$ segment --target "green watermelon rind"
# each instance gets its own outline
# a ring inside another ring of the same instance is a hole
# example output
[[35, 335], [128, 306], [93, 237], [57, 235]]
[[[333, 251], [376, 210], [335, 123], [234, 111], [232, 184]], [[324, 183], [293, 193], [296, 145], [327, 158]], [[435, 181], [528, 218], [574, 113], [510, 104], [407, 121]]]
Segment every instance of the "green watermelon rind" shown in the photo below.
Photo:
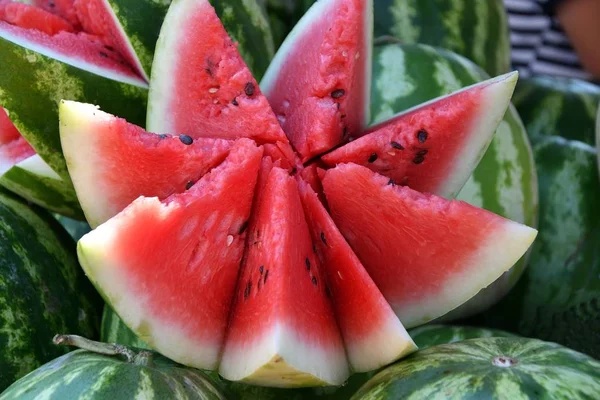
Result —
[[517, 335], [500, 330], [469, 326], [462, 326], [430, 324], [409, 330], [409, 333], [417, 345], [420, 350], [443, 344], [448, 344], [476, 338], [507, 337], [518, 337]]
[[104, 342], [122, 344], [128, 346], [145, 349], [152, 349], [149, 345], [141, 339], [128, 327], [112, 309], [109, 305], [105, 305], [103, 313], [100, 334], [100, 340]]
[[0, 392], [14, 380], [65, 352], [69, 349], [54, 346], [50, 340], [57, 332], [68, 332], [94, 338], [98, 335], [101, 301], [78, 265], [73, 240], [50, 214], [35, 206], [29, 206], [16, 196], [0, 189], [0, 286], [0, 341], [2, 348], [0, 355]]
[[421, 43], [447, 49], [472, 60], [492, 76], [500, 75], [510, 71], [511, 61], [511, 51], [507, 13], [502, 0], [376, 0], [375, 5], [375, 37], [392, 36], [407, 44]]
[[353, 396], [351, 400], [377, 400], [413, 398], [417, 399], [434, 398], [512, 399], [531, 398], [576, 399], [595, 398], [600, 391], [600, 362], [585, 355], [556, 344], [533, 339], [515, 338], [487, 338], [485, 339], [473, 339], [451, 344], [435, 346], [418, 352], [381, 372], [368, 382]]

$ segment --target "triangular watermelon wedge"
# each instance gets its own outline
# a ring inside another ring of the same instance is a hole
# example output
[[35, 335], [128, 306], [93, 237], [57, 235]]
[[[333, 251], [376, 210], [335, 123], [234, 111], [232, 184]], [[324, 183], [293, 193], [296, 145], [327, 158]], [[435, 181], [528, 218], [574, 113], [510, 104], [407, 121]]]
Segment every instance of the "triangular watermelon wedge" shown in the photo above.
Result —
[[261, 82], [261, 86], [287, 135], [304, 162], [340, 144], [347, 135], [357, 135], [365, 129], [369, 119], [373, 21], [373, 0], [320, 0], [312, 6], [294, 28], [279, 49]]
[[303, 206], [313, 241], [330, 289], [336, 318], [341, 331], [350, 364], [354, 372], [364, 372], [377, 369], [394, 361], [418, 349], [396, 315], [364, 268], [360, 261], [347, 243], [315, 193], [307, 183], [299, 178], [298, 183]]
[[322, 161], [331, 166], [341, 163], [353, 163], [364, 166], [393, 180], [396, 184], [409, 187], [417, 191], [431, 193], [448, 198], [453, 198], [462, 188], [485, 153], [499, 124], [508, 108], [518, 75], [515, 71], [477, 84], [446, 96], [438, 98], [401, 113], [384, 122], [372, 127], [361, 137], [323, 156]]
[[147, 129], [160, 133], [184, 133], [194, 138], [207, 136], [233, 139], [243, 137], [253, 138], [259, 143], [288, 142], [267, 100], [222, 24], [208, 0], [179, 0], [171, 4], [160, 33], [153, 64], [147, 121]]
[[254, 207], [253, 220], [249, 228], [247, 248], [243, 268], [238, 283], [235, 302], [232, 309], [230, 325], [219, 373], [227, 379], [261, 385], [290, 387], [303, 386], [340, 385], [348, 378], [348, 366], [342, 340], [326, 290], [326, 284], [318, 263], [304, 215], [295, 180], [285, 170], [276, 167], [261, 172], [263, 184]]
[[0, 176], [2, 175], [17, 163], [36, 154], [34, 150], [21, 135], [17, 128], [14, 126], [4, 108], [0, 107]]
[[70, 174], [82, 208], [90, 225], [96, 227], [121, 211], [134, 200], [140, 196], [165, 198], [174, 193], [180, 193], [185, 191], [212, 168], [221, 163], [227, 155], [233, 142], [228, 140], [204, 138], [194, 140], [187, 136], [161, 135], [149, 133], [137, 126], [99, 110], [96, 106], [68, 101], [62, 101], [59, 112], [61, 143]]
[[411, 328], [446, 314], [463, 303], [493, 282], [514, 264], [527, 251], [537, 234], [536, 230], [459, 201], [451, 201], [432, 195], [422, 194], [409, 188], [390, 184], [389, 178], [377, 174], [364, 167], [353, 164], [343, 164], [327, 171], [322, 182], [332, 218], [404, 325]]
[[79, 259], [88, 276], [123, 320], [139, 337], [164, 355], [183, 364], [199, 368], [215, 369], [220, 355], [245, 242], [245, 229], [249, 216], [262, 150], [245, 138], [235, 144], [226, 160], [206, 175], [187, 192], [174, 195], [161, 202], [156, 198], [140, 197], [119, 214], [83, 237], [78, 244]]

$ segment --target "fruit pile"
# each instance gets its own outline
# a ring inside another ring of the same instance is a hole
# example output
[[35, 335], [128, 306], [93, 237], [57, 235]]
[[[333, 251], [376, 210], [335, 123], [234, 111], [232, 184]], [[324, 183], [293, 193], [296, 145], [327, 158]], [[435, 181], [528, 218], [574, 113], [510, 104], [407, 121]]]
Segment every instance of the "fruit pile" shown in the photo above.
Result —
[[[283, 0], [178, 0], [159, 2], [148, 0], [0, 0], [0, 304], [0, 399], [73, 398], [357, 399], [426, 396], [500, 398], [508, 392], [536, 397], [593, 398], [600, 389], [600, 336], [600, 225], [594, 199], [600, 190], [596, 135], [600, 135], [600, 88], [588, 83], [550, 78], [519, 79], [510, 69], [506, 15], [497, 1], [440, 0], [414, 1], [331, 0], [291, 2]], [[480, 328], [438, 325], [455, 319]]]

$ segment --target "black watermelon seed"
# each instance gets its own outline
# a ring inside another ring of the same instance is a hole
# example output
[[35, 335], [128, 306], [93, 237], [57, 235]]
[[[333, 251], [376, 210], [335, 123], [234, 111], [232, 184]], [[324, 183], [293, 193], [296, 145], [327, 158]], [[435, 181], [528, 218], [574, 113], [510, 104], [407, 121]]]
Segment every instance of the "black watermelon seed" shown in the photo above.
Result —
[[193, 186], [195, 182], [193, 181], [189, 181], [186, 185], [186, 190], [188, 190]]
[[311, 266], [310, 260], [307, 258], [305, 259], [306, 269], [309, 270], [310, 270]]
[[318, 283], [317, 281], [317, 278], [313, 276], [312, 278], [312, 282], [316, 287]]
[[331, 97], [335, 99], [338, 99], [345, 95], [345, 90], [343, 89], [337, 89], [332, 92], [331, 93]]
[[343, 129], [343, 138], [345, 138], [349, 135], [348, 134], [347, 126], [344, 126]]
[[373, 155], [372, 153], [368, 159], [368, 162], [371, 163], [375, 162], [378, 158], [378, 155], [375, 153], [373, 153]]
[[248, 298], [251, 292], [251, 289], [252, 285], [251, 281], [248, 281], [244, 291], [244, 298]]
[[100, 56], [107, 58], [108, 58], [108, 54], [104, 52], [101, 51], [99, 52]]
[[390, 185], [395, 186], [396, 184], [394, 180], [392, 179], [390, 179], [387, 184]]
[[211, 69], [209, 68], [205, 68], [205, 72], [210, 76], [212, 77], [213, 75], [213, 73]]
[[415, 154], [418, 156], [425, 156], [428, 152], [428, 150], [424, 149], [425, 150], [421, 150]]
[[193, 139], [189, 135], [181, 134], [183, 135], [179, 135], [179, 138], [182, 143], [186, 145], [190, 145], [193, 143]]
[[331, 299], [332, 297], [331, 292], [328, 286], [326, 286], [325, 289], [325, 293], [327, 297]]
[[418, 155], [413, 159], [413, 163], [418, 165], [419, 164], [423, 163], [425, 159], [423, 156], [419, 155]]
[[239, 104], [237, 100], [237, 98], [235, 98], [232, 100], [232, 104], [235, 106], [239, 106]]
[[392, 147], [399, 150], [404, 150], [404, 147], [400, 144], [398, 142], [392, 141], [391, 144]]
[[262, 275], [264, 271], [264, 265], [261, 265], [259, 268], [259, 273]]
[[291, 176], [292, 174], [292, 176], [296, 174], [297, 172], [297, 168], [295, 167], [293, 167], [290, 173]]
[[165, 134], [160, 134], [159, 137], [161, 139], [166, 139], [168, 136]]
[[266, 284], [268, 278], [269, 272], [269, 270], [267, 269], [264, 275], [263, 284]]
[[317, 249], [315, 244], [313, 242], [312, 246], [314, 254], [315, 253], [317, 253]]
[[104, 45], [104, 49], [105, 48], [110, 51], [114, 51], [114, 48], [113, 47], [108, 45]]
[[320, 237], [322, 241], [326, 246], [327, 244], [327, 243], [324, 232], [321, 232]]
[[255, 92], [255, 87], [253, 83], [251, 82], [249, 82], [245, 84], [244, 90], [245, 94], [250, 97], [251, 96], [253, 96]]
[[417, 134], [417, 138], [420, 143], [424, 143], [427, 140], [428, 134], [424, 129], [420, 129]]
[[247, 228], [248, 226], [248, 221], [245, 221], [241, 226], [239, 232], [239, 234], [243, 234]]

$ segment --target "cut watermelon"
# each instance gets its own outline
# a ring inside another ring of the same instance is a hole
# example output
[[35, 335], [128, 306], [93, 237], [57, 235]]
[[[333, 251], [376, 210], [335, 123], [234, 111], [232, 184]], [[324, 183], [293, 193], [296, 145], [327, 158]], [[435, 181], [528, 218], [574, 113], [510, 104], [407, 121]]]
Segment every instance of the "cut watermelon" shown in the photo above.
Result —
[[323, 183], [332, 218], [404, 325], [410, 327], [422, 324], [445, 314], [463, 303], [494, 281], [514, 264], [527, 250], [537, 234], [535, 230], [460, 201], [449, 201], [432, 195], [422, 194], [407, 187], [400, 187], [390, 183], [388, 178], [377, 174], [364, 167], [353, 164], [343, 164], [327, 171]]
[[288, 142], [268, 102], [218, 17], [214, 9], [207, 0], [181, 0], [171, 5], [161, 29], [152, 72], [147, 121], [147, 128], [157, 133], [184, 133], [194, 138], [206, 136], [228, 138], [250, 137], [261, 143]]
[[4, 109], [0, 106], [0, 176], [2, 175], [17, 163], [36, 154], [33, 149], [25, 140], [14, 125], [10, 120], [8, 115]]
[[469, 87], [449, 95], [436, 99], [413, 108], [369, 129], [364, 136], [322, 157], [323, 161], [332, 166], [337, 164], [350, 162], [361, 165], [390, 178], [397, 184], [419, 191], [432, 193], [447, 198], [453, 198], [462, 188], [485, 153], [508, 106], [519, 74], [514, 72]]
[[261, 82], [261, 86], [268, 98], [284, 130], [304, 161], [331, 149], [342, 142], [346, 135], [357, 135], [365, 129], [369, 119], [369, 111], [373, 6], [372, 0], [323, 0], [315, 3], [298, 23], [283, 43]]
[[215, 369], [219, 358], [244, 247], [246, 223], [250, 214], [253, 193], [262, 152], [250, 140], [242, 139], [235, 144], [226, 160], [219, 166], [206, 175], [187, 192], [174, 195], [161, 202], [156, 198], [138, 198], [123, 211], [82, 238], [78, 245], [79, 259], [88, 276], [127, 325], [143, 340], [163, 354], [181, 363], [200, 368]]
[[60, 106], [60, 129], [62, 145], [71, 177], [84, 212], [88, 221], [92, 227], [98, 226], [121, 211], [139, 196], [165, 198], [174, 193], [182, 193], [212, 168], [221, 163], [227, 155], [232, 142], [227, 140], [203, 138], [194, 140], [187, 136], [158, 135], [146, 132], [141, 128], [104, 112], [92, 105], [65, 101]]
[[400, 321], [337, 228], [326, 210], [308, 184], [299, 179], [299, 187], [306, 218], [310, 228], [313, 241], [331, 292], [336, 318], [341, 331], [351, 367], [356, 372], [365, 372], [377, 369], [394, 361], [417, 349], [417, 348]]
[[320, 266], [314, 252], [295, 181], [285, 170], [273, 167], [261, 188], [259, 183], [260, 194], [254, 208], [254, 219], [249, 229], [248, 242], [243, 268], [239, 278], [236, 297], [220, 369], [221, 375], [230, 380], [242, 380], [254, 384], [274, 386], [297, 386], [340, 385], [348, 378], [348, 367], [342, 341], [326, 291], [326, 284], [319, 270]]

